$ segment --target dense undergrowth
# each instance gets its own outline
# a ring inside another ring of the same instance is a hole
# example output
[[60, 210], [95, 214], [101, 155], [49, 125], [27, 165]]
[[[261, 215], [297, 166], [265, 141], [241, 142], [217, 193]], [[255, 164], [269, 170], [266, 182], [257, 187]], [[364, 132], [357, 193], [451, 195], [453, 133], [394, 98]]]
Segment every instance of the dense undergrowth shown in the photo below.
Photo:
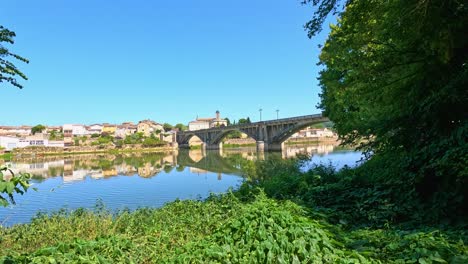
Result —
[[94, 210], [60, 211], [49, 215], [40, 214], [28, 224], [0, 229], [0, 261], [7, 263], [205, 263], [209, 262], [232, 263], [468, 263], [468, 237], [464, 214], [448, 217], [443, 209], [436, 212], [427, 212], [428, 205], [424, 204], [413, 185], [407, 182], [379, 181], [364, 177], [366, 172], [372, 171], [372, 163], [356, 169], [346, 168], [339, 172], [328, 166], [317, 166], [303, 172], [301, 160], [283, 160], [270, 159], [256, 164], [246, 162], [244, 168], [249, 177], [239, 190], [222, 195], [212, 196], [205, 201], [176, 201], [158, 209], [143, 208], [135, 211], [110, 212], [101, 206]]

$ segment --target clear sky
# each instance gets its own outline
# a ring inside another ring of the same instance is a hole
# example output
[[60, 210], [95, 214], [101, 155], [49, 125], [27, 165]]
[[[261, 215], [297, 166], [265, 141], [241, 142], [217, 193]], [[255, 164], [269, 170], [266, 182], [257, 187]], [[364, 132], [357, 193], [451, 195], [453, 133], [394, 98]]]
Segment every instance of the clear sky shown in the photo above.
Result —
[[31, 63], [14, 62], [30, 79], [21, 82], [25, 87], [21, 90], [4, 83], [0, 85], [2, 104], [2, 114], [0, 125], [42, 124], [59, 125], [66, 123], [90, 123], [136, 121], [149, 118], [161, 123], [187, 123], [195, 118], [214, 116], [216, 109], [231, 120], [249, 116], [252, 121], [258, 121], [261, 107], [263, 120], [274, 119], [278, 108], [280, 118], [318, 113], [319, 89], [317, 79], [319, 69], [316, 65], [320, 49], [316, 46], [325, 40], [328, 29], [315, 39], [309, 40], [302, 26], [312, 17], [313, 7], [300, 5], [300, 0], [245, 0], [227, 1], [201, 0], [197, 1], [89, 0], [17, 0], [2, 2], [0, 10], [0, 24], [16, 32], [15, 45], [8, 45], [11, 51], [29, 59]]

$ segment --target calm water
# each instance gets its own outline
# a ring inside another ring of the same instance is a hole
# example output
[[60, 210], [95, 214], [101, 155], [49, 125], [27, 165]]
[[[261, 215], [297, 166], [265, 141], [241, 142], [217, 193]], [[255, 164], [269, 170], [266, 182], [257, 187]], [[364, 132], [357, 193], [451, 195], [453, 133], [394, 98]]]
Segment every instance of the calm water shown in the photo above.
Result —
[[288, 147], [281, 153], [268, 153], [262, 154], [256, 153], [254, 149], [232, 149], [220, 151], [207, 151], [195, 150], [166, 153], [107, 155], [84, 155], [68, 157], [46, 157], [24, 160], [19, 160], [7, 163], [15, 172], [30, 172], [33, 176], [32, 182], [37, 191], [30, 190], [23, 196], [19, 195], [15, 196], [17, 204], [6, 208], [0, 208], [0, 225], [9, 226], [18, 223], [26, 223], [40, 211], [52, 212], [62, 208], [75, 209], [80, 207], [93, 208], [97, 203], [102, 201], [109, 209], [115, 210], [127, 208], [134, 209], [147, 206], [154, 207], [159, 207], [168, 202], [178, 199], [204, 199], [211, 193], [220, 193], [239, 186], [243, 180], [240, 164], [243, 159], [251, 160], [268, 158], [269, 155], [280, 155], [284, 158], [292, 157], [299, 153], [307, 152], [312, 155], [310, 164], [316, 163], [332, 164], [340, 168], [345, 165], [355, 166], [357, 161], [361, 158], [361, 154], [353, 151], [336, 151], [333, 146], [321, 145], [302, 147]]

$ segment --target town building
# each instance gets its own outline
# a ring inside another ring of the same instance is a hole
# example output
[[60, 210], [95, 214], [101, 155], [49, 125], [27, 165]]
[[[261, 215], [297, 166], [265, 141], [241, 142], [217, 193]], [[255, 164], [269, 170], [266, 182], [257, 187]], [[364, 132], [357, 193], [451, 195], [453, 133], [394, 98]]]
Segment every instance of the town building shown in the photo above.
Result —
[[149, 137], [152, 133], [159, 134], [164, 131], [163, 125], [160, 124], [154, 121], [150, 120], [146, 119], [148, 120], [143, 120], [138, 123], [137, 128], [137, 132], [139, 133], [143, 133], [144, 136]]
[[88, 130], [91, 135], [94, 134], [99, 134], [99, 136], [102, 132], [103, 126], [99, 124], [94, 124], [87, 127]]
[[0, 147], [4, 149], [5, 150], [10, 151], [15, 148], [17, 148], [19, 144], [20, 138], [9, 136], [0, 136]]
[[136, 133], [137, 131], [137, 126], [130, 122], [125, 122], [121, 124], [123, 125], [118, 125], [115, 132], [115, 137], [125, 138], [125, 137]]
[[62, 132], [63, 130], [64, 137], [68, 137], [81, 136], [89, 135], [90, 133], [84, 125], [78, 124], [64, 124], [62, 127]]
[[116, 125], [112, 124], [104, 123], [102, 129], [102, 133], [105, 133], [109, 135], [114, 135], [116, 131], [117, 127]]
[[306, 128], [301, 130], [295, 133], [290, 137], [293, 138], [332, 138], [337, 137], [336, 132], [335, 134], [332, 130], [325, 128], [321, 129], [308, 127]]
[[227, 120], [225, 119], [221, 119], [220, 116], [220, 112], [216, 110], [216, 117], [212, 118], [198, 118], [197, 116], [196, 120], [189, 122], [188, 126], [188, 130], [191, 131], [206, 129], [214, 127], [220, 127], [227, 126]]

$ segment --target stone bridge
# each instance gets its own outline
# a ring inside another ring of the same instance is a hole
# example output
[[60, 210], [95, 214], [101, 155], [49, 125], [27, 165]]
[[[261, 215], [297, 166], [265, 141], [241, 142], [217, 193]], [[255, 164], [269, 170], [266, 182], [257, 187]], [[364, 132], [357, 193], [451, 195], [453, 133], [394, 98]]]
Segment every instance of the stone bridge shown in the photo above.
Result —
[[232, 131], [240, 131], [257, 141], [257, 150], [261, 151], [268, 150], [282, 150], [284, 145], [284, 141], [299, 130], [311, 125], [318, 123], [329, 121], [329, 119], [319, 114], [315, 115], [310, 115], [287, 118], [266, 121], [262, 121], [248, 124], [234, 125], [222, 127], [215, 127], [206, 129], [191, 131], [178, 132], [176, 138], [177, 143], [182, 147], [184, 146], [188, 146], [190, 138], [196, 136], [202, 140], [202, 148], [211, 149], [218, 149], [222, 148], [222, 139]]

